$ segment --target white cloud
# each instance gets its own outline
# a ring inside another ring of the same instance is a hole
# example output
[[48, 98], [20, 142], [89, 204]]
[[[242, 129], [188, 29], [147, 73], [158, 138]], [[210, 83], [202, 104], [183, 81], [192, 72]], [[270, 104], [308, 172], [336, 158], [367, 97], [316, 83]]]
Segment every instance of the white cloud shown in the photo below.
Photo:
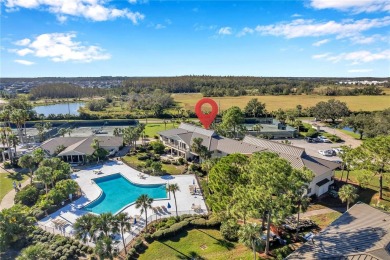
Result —
[[49, 33], [47, 34], [42, 34], [31, 40], [30, 41], [26, 48], [14, 50], [18, 55], [23, 56], [31, 54], [37, 57], [46, 58], [50, 58], [52, 61], [57, 62], [73, 61], [80, 62], [91, 62], [95, 60], [103, 60], [110, 59], [111, 55], [107, 53], [101, 48], [97, 46], [92, 45], [88, 46], [84, 45], [80, 42], [72, 41], [76, 37], [75, 33]]
[[254, 32], [254, 30], [253, 29], [248, 27], [244, 27], [237, 35], [239, 37], [245, 36], [245, 35], [249, 34], [253, 34]]
[[390, 0], [311, 0], [310, 4], [312, 8], [319, 9], [335, 9], [343, 11], [351, 11], [355, 13], [383, 11], [388, 12], [390, 11]]
[[119, 18], [126, 18], [130, 20], [135, 24], [144, 19], [144, 15], [138, 12], [133, 12], [127, 9], [119, 9], [105, 6], [108, 1], [102, 0], [4, 0], [6, 8], [11, 10], [19, 8], [36, 9], [41, 9], [49, 11], [51, 13], [56, 14], [57, 18], [60, 22], [64, 22], [67, 16], [83, 17], [93, 21], [104, 21]]
[[35, 63], [30, 61], [24, 60], [14, 60], [14, 62], [24, 65], [30, 66], [31, 65], [35, 64]]
[[371, 72], [374, 70], [372, 69], [352, 69], [347, 71], [350, 73], [366, 73]]
[[219, 29], [218, 32], [219, 35], [231, 35], [232, 33], [232, 28], [230, 27], [223, 27]]
[[286, 22], [262, 26], [257, 26], [254, 30], [264, 35], [282, 36], [286, 38], [308, 37], [313, 36], [335, 35], [339, 38], [349, 37], [357, 35], [362, 32], [375, 28], [385, 27], [390, 25], [390, 16], [385, 16], [387, 17], [372, 19], [350, 20], [339, 22], [332, 21], [318, 22], [313, 20], [297, 19], [287, 23]]
[[296, 18], [297, 17], [301, 17], [303, 15], [299, 14], [296, 13], [290, 16]]
[[155, 27], [156, 30], [157, 28], [157, 30], [166, 28], [166, 26], [161, 24], [157, 24]]
[[15, 42], [15, 44], [21, 46], [25, 46], [29, 44], [31, 42], [30, 39], [25, 38], [25, 39], [20, 40]]
[[329, 42], [331, 40], [327, 39], [323, 39], [325, 40], [321, 40], [314, 43], [311, 45], [318, 47]]
[[352, 43], [357, 44], [370, 44], [379, 41], [389, 41], [389, 38], [385, 36], [377, 34], [369, 36], [367, 36], [358, 35], [351, 37], [351, 39]]
[[382, 51], [381, 52], [373, 53], [369, 51], [358, 51], [346, 53], [342, 53], [337, 55], [331, 56], [329, 53], [316, 55], [312, 56], [313, 59], [322, 59], [336, 63], [342, 61], [348, 61], [353, 63], [351, 64], [357, 64], [370, 62], [380, 60], [390, 60], [390, 49]]
[[311, 57], [314, 59], [322, 59], [329, 56], [331, 54], [329, 53], [322, 53], [324, 54], [320, 54], [314, 55]]

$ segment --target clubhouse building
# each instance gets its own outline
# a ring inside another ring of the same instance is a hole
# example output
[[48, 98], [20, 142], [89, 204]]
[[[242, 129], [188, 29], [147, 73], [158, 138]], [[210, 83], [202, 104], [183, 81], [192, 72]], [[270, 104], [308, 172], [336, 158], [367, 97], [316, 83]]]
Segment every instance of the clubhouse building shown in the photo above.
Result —
[[263, 139], [259, 139], [251, 136], [246, 136], [240, 141], [220, 136], [213, 130], [209, 130], [193, 125], [182, 122], [178, 128], [159, 132], [160, 139], [169, 150], [171, 154], [182, 157], [188, 160], [199, 160], [199, 155], [190, 150], [194, 138], [203, 138], [202, 145], [206, 147], [212, 153], [212, 157], [221, 157], [235, 153], [240, 153], [245, 155], [249, 155], [255, 152], [260, 152], [265, 151], [277, 153], [280, 157], [285, 159], [290, 162], [293, 167], [299, 169], [307, 168], [313, 172], [315, 176], [309, 185], [308, 190], [308, 196], [315, 195], [319, 196], [325, 193], [329, 190], [329, 186], [333, 185], [334, 170], [339, 167], [339, 164], [334, 162], [311, 156], [306, 153], [304, 148], [297, 147]]

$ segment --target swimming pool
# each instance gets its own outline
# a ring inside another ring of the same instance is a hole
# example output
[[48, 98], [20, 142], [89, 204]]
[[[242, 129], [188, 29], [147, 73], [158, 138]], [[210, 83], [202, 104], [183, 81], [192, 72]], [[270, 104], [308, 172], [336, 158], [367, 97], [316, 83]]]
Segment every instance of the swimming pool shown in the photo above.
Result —
[[138, 197], [142, 194], [146, 194], [155, 199], [167, 199], [166, 184], [153, 184], [147, 185], [133, 184], [119, 173], [112, 175], [94, 179], [92, 180], [102, 189], [102, 193], [98, 199], [85, 206], [84, 210], [90, 211], [99, 214], [109, 212], [114, 214], [116, 213], [126, 206], [135, 202]]

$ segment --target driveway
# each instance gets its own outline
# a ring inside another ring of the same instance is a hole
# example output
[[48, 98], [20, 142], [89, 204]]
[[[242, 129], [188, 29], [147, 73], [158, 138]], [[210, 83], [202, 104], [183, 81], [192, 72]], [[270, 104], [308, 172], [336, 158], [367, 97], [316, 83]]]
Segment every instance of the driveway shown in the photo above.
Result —
[[320, 131], [324, 131], [331, 134], [334, 134], [341, 138], [345, 142], [341, 144], [344, 145], [350, 146], [353, 148], [355, 148], [361, 145], [362, 141], [360, 140], [358, 140], [342, 132], [338, 129], [333, 128], [325, 126], [324, 127], [324, 123], [320, 122], [317, 122], [309, 120], [302, 120], [302, 122], [307, 123], [312, 125], [314, 123], [320, 126]]
[[338, 161], [342, 160], [339, 157], [335, 156], [324, 156], [320, 154], [319, 154], [318, 150], [327, 150], [339, 147], [344, 144], [332, 143], [309, 143], [307, 142], [303, 139], [290, 139], [291, 142], [293, 146], [304, 148], [307, 154], [320, 158], [331, 161]]

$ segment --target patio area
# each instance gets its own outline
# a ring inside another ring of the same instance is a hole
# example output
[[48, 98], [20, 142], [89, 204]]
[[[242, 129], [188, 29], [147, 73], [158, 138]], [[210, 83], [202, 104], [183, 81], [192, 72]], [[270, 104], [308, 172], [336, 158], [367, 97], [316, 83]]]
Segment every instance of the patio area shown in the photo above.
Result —
[[[176, 193], [178, 211], [179, 215], [186, 214], [207, 214], [207, 209], [202, 194], [199, 192], [194, 193], [189, 187], [197, 184], [196, 179], [194, 175], [181, 175], [151, 176], [140, 172], [118, 161], [111, 161], [101, 165], [92, 166], [74, 173], [70, 176], [80, 185], [82, 192], [82, 196], [77, 200], [67, 205], [38, 222], [38, 225], [49, 232], [69, 236], [73, 236], [73, 230], [72, 226], [79, 217], [90, 212], [82, 208], [100, 197], [102, 190], [92, 179], [108, 176], [115, 174], [121, 173], [123, 177], [135, 184], [167, 184], [177, 183], [181, 190]], [[168, 193], [168, 198], [155, 200], [152, 205], [153, 209], [148, 209], [148, 222], [176, 215], [175, 203], [173, 195]], [[120, 210], [120, 212], [125, 212], [138, 221], [133, 222], [132, 231], [124, 235], [126, 242], [130, 242], [143, 228], [145, 224], [144, 214], [140, 214], [140, 209], [136, 209], [134, 203], [128, 205]], [[118, 192], [118, 196], [127, 196], [119, 192]], [[118, 243], [119, 250], [123, 246]], [[120, 241], [120, 237], [114, 239]], [[114, 214], [119, 212], [112, 212]]]

